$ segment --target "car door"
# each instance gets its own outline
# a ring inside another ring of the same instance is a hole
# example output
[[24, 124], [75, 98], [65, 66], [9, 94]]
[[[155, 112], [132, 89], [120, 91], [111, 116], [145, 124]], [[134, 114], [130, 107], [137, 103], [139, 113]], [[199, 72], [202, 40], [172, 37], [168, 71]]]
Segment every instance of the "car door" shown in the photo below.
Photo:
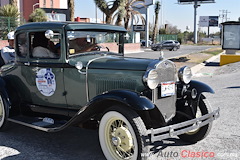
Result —
[[[54, 113], [59, 114], [68, 115], [66, 102], [64, 85], [63, 76], [64, 71], [62, 63], [63, 55], [55, 53], [54, 54], [54, 50], [50, 49], [50, 43], [53, 47], [60, 43], [60, 38], [56, 39], [50, 39], [44, 38], [44, 34], [45, 30], [41, 31], [32, 32], [28, 33], [28, 55], [25, 61], [21, 61], [21, 69], [19, 70], [21, 73], [21, 81], [25, 89], [24, 94], [28, 93], [29, 97], [24, 97], [24, 100], [28, 103], [30, 103], [33, 111], [40, 112]], [[34, 49], [42, 47], [35, 56], [33, 55]], [[43, 44], [34, 44], [34, 42], [41, 43], [43, 42], [49, 45], [45, 49]], [[50, 54], [50, 53], [54, 55], [47, 57], [46, 55]], [[49, 53], [44, 53], [45, 51], [49, 51]], [[21, 45], [19, 44], [19, 51]], [[38, 55], [45, 55], [42, 57]], [[43, 41], [49, 41], [47, 43]]]
[[167, 41], [163, 43], [162, 46], [164, 49], [168, 49], [169, 45], [168, 41]]

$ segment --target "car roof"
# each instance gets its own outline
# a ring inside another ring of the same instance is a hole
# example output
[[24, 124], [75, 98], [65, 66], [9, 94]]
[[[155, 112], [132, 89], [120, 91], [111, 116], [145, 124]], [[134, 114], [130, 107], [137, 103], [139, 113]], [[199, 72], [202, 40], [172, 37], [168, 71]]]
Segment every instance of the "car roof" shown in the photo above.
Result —
[[65, 28], [69, 30], [103, 30], [114, 31], [125, 32], [127, 31], [125, 28], [118, 26], [106, 24], [93, 23], [89, 23], [73, 22], [65, 21], [67, 22], [34, 22], [25, 24], [17, 28], [17, 32], [19, 30], [24, 30], [37, 29], [41, 28], [42, 29], [47, 28], [45, 29], [54, 28]]

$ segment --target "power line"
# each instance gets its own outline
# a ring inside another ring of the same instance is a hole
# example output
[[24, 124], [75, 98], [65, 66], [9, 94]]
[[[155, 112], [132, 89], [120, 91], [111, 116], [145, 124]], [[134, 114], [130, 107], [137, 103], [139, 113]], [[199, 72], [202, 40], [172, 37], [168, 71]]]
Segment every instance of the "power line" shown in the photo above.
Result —
[[227, 11], [229, 10], [219, 10], [220, 14], [219, 13], [219, 18], [223, 19], [222, 20], [222, 23], [226, 21], [230, 20], [230, 18], [228, 18], [228, 13], [232, 13]]

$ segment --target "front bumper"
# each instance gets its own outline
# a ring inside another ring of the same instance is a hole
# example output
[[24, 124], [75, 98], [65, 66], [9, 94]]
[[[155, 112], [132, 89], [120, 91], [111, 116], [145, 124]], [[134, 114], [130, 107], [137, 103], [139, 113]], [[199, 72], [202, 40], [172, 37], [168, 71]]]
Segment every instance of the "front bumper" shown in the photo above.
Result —
[[151, 141], [152, 143], [158, 141], [160, 141], [164, 139], [171, 138], [174, 136], [180, 135], [195, 129], [199, 128], [208, 124], [219, 117], [220, 108], [218, 108], [218, 109], [208, 114], [204, 115], [201, 117], [193, 119], [187, 121], [172, 125], [160, 128], [155, 129], [151, 129], [147, 130], [147, 135], [151, 135]]

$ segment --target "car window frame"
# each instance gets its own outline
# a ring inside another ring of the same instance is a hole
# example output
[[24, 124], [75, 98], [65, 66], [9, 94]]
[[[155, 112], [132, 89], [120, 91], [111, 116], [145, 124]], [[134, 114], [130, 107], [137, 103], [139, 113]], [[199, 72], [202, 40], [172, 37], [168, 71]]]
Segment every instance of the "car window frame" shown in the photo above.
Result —
[[62, 50], [63, 50], [62, 47], [63, 47], [62, 45], [63, 37], [61, 35], [61, 30], [59, 29], [53, 29], [53, 32], [56, 33], [56, 32], [59, 33], [60, 50], [61, 52], [60, 56], [55, 58], [54, 56], [54, 58], [50, 57], [33, 57], [32, 54], [33, 53], [32, 42], [34, 40], [31, 40], [31, 33], [44, 32], [48, 30], [49, 29], [43, 29], [39, 30], [32, 30], [28, 32], [28, 44], [29, 54], [28, 56], [31, 61], [38, 60], [60, 60], [63, 55]]

